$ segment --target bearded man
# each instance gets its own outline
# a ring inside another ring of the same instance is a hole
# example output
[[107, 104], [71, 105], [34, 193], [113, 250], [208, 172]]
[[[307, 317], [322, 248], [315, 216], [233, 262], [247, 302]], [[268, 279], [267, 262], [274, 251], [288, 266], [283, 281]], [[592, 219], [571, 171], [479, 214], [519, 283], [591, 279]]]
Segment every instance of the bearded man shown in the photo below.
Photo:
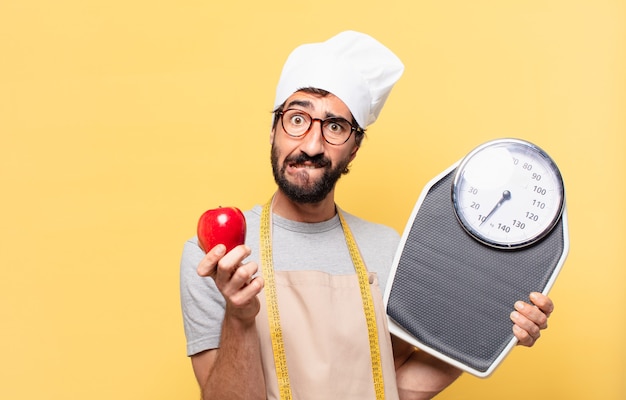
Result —
[[[335, 204], [336, 183], [357, 155], [367, 127], [376, 120], [393, 86], [403, 73], [404, 66], [394, 53], [370, 36], [356, 32], [344, 32], [324, 42], [303, 45], [295, 49], [287, 59], [278, 84], [274, 106], [274, 121], [270, 134], [272, 167], [277, 189], [271, 200], [246, 212], [248, 228], [246, 243], [226, 253], [222, 244], [205, 253], [199, 248], [196, 237], [186, 243], [181, 263], [181, 294], [188, 353], [204, 399], [333, 399], [352, 400], [375, 399], [428, 399], [445, 388], [461, 374], [459, 370], [420, 351], [389, 333], [382, 296], [400, 237], [392, 228], [368, 222], [344, 211]], [[535, 305], [527, 304], [516, 313], [513, 331], [522, 345], [533, 345], [553, 308], [550, 298], [536, 293], [530, 296]]]

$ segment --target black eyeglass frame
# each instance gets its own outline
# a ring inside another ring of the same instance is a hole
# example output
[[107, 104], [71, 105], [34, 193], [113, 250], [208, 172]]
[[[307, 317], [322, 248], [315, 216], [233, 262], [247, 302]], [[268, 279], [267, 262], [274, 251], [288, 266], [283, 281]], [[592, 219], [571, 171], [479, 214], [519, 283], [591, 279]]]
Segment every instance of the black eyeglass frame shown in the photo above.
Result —
[[[354, 125], [344, 118], [340, 117], [334, 117], [323, 119], [317, 118], [313, 118], [310, 114], [305, 111], [298, 109], [291, 108], [275, 112], [279, 115], [282, 128], [288, 136], [295, 138], [303, 138], [310, 132], [314, 122], [319, 120], [320, 124], [320, 128], [322, 136], [327, 143], [334, 146], [339, 146], [345, 144], [350, 138], [353, 132], [364, 134], [366, 132], [361, 128]], [[285, 129], [283, 115], [289, 111], [297, 111], [308, 116], [310, 120], [309, 126], [302, 134], [296, 135], [289, 133], [286, 127]], [[350, 133], [342, 143], [333, 143], [328, 140], [325, 136], [323, 126], [326, 121], [345, 121], [350, 127]]]

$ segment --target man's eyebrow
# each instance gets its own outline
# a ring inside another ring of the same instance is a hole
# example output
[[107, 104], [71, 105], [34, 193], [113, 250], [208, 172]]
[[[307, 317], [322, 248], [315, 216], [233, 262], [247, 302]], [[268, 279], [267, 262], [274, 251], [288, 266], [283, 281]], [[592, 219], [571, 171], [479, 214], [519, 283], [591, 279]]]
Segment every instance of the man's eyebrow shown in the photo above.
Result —
[[[294, 106], [298, 106], [309, 109], [309, 110], [314, 109], [314, 107], [311, 101], [307, 100], [294, 99], [287, 104], [285, 108], [288, 109], [293, 107]], [[335, 114], [331, 112], [327, 111], [325, 115], [325, 118], [339, 118], [349, 120], [344, 117], [340, 115]]]
[[313, 108], [312, 104], [310, 101], [306, 100], [301, 100], [295, 99], [293, 100], [287, 104], [286, 108], [290, 108], [293, 106], [300, 106], [305, 108], [309, 108], [309, 109]]

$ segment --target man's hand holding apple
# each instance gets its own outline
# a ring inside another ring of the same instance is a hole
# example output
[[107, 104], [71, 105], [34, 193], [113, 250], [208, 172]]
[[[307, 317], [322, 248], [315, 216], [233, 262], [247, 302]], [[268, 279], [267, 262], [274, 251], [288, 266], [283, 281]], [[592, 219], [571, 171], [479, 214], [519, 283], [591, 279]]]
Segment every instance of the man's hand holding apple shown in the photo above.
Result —
[[260, 306], [257, 296], [263, 288], [264, 284], [263, 278], [259, 276], [254, 277], [258, 270], [258, 265], [254, 262], [242, 262], [250, 255], [251, 249], [245, 246], [246, 224], [245, 219], [241, 211], [233, 207], [220, 208], [209, 210], [200, 217], [197, 228], [199, 245], [207, 253], [197, 267], [197, 272], [200, 276], [213, 278], [218, 289], [226, 299], [226, 316], [237, 318], [243, 322], [252, 322], [259, 311]]
[[198, 275], [213, 278], [217, 287], [226, 300], [226, 312], [232, 316], [244, 320], [253, 319], [258, 314], [260, 305], [257, 296], [263, 288], [264, 282], [262, 277], [253, 275], [258, 271], [258, 266], [255, 262], [243, 263], [244, 259], [250, 255], [250, 249], [244, 245], [239, 245], [226, 254], [226, 247], [222, 244], [218, 244], [209, 251], [199, 264], [197, 269]]

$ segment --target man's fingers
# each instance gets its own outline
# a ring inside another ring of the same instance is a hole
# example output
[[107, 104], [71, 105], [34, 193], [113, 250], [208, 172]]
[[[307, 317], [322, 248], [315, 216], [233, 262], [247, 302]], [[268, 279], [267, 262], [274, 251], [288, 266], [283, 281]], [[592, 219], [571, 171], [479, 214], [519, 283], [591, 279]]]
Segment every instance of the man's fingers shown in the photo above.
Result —
[[224, 245], [219, 244], [210, 250], [201, 261], [197, 267], [197, 271], [198, 275], [205, 277], [214, 276], [216, 271], [216, 267], [218, 262], [224, 255], [226, 250]]
[[554, 310], [554, 304], [549, 297], [537, 292], [530, 293], [530, 299], [532, 303], [536, 306], [544, 313], [546, 317], [550, 316]]
[[256, 263], [239, 264], [235, 266], [228, 264], [223, 266], [221, 262], [218, 265], [218, 272], [215, 279], [217, 286], [225, 297], [228, 297], [233, 295], [249, 283], [258, 269]]
[[530, 322], [527, 323], [537, 326], [538, 329], [546, 329], [548, 324], [548, 318], [546, 314], [538, 307], [521, 301], [515, 302], [515, 309], [518, 313], [522, 315]]
[[[534, 321], [530, 319], [521, 311], [513, 311], [510, 317], [514, 324], [513, 331], [520, 344], [527, 346], [532, 346], [536, 340], [540, 337], [540, 328]], [[526, 304], [524, 308], [534, 307]]]
[[548, 328], [548, 318], [554, 310], [554, 305], [550, 298], [538, 292], [534, 292], [530, 294], [531, 304], [521, 301], [516, 302], [514, 306], [515, 310], [512, 312], [510, 317], [514, 324], [513, 329], [514, 334], [518, 340], [519, 344], [530, 347], [538, 340], [541, 335], [541, 330]]
[[513, 326], [513, 332], [518, 341], [518, 344], [524, 346], [528, 347], [532, 347], [539, 337], [540, 335], [539, 333], [538, 336], [534, 337], [527, 331], [522, 328], [517, 324]]
[[230, 301], [234, 306], [238, 307], [242, 307], [254, 299], [260, 293], [264, 286], [264, 281], [262, 277], [258, 276], [253, 278], [248, 282], [238, 291], [234, 295], [230, 297]]

